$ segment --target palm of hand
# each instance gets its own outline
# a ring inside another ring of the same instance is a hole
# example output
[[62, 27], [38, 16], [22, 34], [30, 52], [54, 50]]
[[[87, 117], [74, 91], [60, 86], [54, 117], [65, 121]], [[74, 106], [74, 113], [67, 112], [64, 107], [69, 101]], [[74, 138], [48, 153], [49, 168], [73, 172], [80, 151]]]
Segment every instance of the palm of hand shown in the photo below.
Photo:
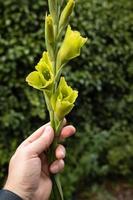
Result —
[[44, 155], [43, 153], [40, 157], [40, 161], [41, 161], [38, 167], [39, 167], [39, 169], [40, 173], [38, 182], [35, 192], [33, 196], [33, 200], [45, 200], [43, 199], [47, 200], [49, 199], [52, 189], [52, 182], [50, 178], [49, 167], [45, 153]]

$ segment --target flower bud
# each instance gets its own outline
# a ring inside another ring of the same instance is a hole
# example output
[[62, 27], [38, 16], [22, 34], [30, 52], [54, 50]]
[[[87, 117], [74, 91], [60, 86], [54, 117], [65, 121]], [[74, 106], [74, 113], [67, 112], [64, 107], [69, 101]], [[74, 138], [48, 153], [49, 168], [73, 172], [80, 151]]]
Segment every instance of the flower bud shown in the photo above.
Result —
[[65, 64], [70, 60], [80, 55], [80, 51], [82, 46], [84, 45], [87, 40], [87, 38], [83, 38], [78, 31], [72, 31], [70, 26], [68, 26], [64, 40], [60, 49], [58, 53], [57, 60], [57, 66], [58, 68]]
[[61, 7], [64, 1], [65, 0], [57, 0], [57, 5]]
[[49, 8], [50, 14], [52, 17], [54, 23], [56, 23], [57, 19], [57, 0], [48, 0]]
[[61, 30], [66, 27], [68, 24], [70, 16], [73, 10], [75, 4], [74, 0], [69, 0], [66, 6], [62, 12], [61, 15], [59, 23], [59, 31], [63, 31]]
[[46, 14], [45, 23], [45, 36], [46, 46], [49, 54], [52, 59], [53, 57], [53, 51], [54, 37], [54, 29], [52, 17], [49, 15], [47, 16]]

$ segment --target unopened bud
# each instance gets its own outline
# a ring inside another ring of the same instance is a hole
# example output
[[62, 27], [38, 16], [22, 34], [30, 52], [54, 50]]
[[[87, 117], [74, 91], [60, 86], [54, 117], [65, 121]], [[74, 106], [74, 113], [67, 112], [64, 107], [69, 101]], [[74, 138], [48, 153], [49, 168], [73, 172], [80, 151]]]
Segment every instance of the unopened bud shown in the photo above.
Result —
[[69, 19], [73, 10], [75, 3], [75, 1], [73, 0], [69, 0], [67, 4], [62, 12], [59, 23], [59, 29], [62, 29], [68, 25]]
[[54, 28], [53, 21], [51, 15], [46, 16], [48, 15], [46, 15], [45, 22], [45, 36], [46, 46], [49, 54], [52, 59], [53, 57], [53, 51], [54, 37]]
[[52, 17], [50, 15], [46, 16], [46, 17], [45, 21], [46, 19], [45, 24], [45, 30], [46, 32], [45, 31], [46, 35], [46, 39], [47, 39], [49, 43], [53, 43], [54, 41], [54, 29]]
[[57, 6], [58, 8], [57, 1], [59, 0], [48, 0], [49, 7], [50, 15], [51, 15], [54, 22], [55, 24], [57, 20]]

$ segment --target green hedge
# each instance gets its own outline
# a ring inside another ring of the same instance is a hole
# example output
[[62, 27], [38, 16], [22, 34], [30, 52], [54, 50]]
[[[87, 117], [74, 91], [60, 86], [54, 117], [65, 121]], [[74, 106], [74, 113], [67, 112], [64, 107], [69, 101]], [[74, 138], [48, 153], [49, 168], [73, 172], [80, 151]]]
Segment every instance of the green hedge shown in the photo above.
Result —
[[[69, 83], [79, 90], [79, 97], [75, 108], [67, 119], [77, 127], [77, 135], [65, 143], [67, 148], [68, 154], [66, 159], [67, 165], [62, 177], [64, 186], [65, 195], [67, 200], [71, 198], [73, 192], [77, 191], [83, 181], [88, 184], [101, 181], [106, 178], [115, 177], [124, 177], [127, 181], [133, 178], [132, 172], [133, 164], [133, 88], [132, 80], [133, 80], [133, 43], [132, 37], [133, 33], [133, 4], [132, 0], [121, 0], [117, 1], [101, 0], [77, 0], [75, 11], [71, 21], [72, 27], [77, 29], [89, 38], [87, 45], [83, 50], [81, 57], [74, 60], [67, 66], [64, 72], [67, 76]], [[44, 0], [33, 1], [35, 0], [5, 0], [0, 2], [0, 105], [0, 164], [1, 168], [0, 175], [2, 181], [7, 172], [7, 165], [9, 158], [19, 143], [34, 130], [48, 120], [48, 116], [45, 110], [44, 101], [42, 95], [26, 85], [25, 80], [26, 75], [34, 69], [34, 66], [38, 61], [45, 47], [44, 34], [44, 17], [47, 6], [47, 2]]]

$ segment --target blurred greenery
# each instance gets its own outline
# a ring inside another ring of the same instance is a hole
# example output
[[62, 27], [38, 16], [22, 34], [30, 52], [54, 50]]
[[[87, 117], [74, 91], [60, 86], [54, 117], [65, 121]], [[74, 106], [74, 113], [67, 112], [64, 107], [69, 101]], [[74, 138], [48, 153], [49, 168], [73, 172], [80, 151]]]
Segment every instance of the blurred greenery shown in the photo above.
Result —
[[[111, 179], [118, 180], [122, 178], [129, 182], [133, 179], [133, 81], [133, 0], [77, 0], [75, 11], [71, 20], [72, 27], [81, 31], [83, 35], [89, 38], [86, 46], [83, 50], [81, 56], [73, 61], [65, 68], [64, 73], [67, 77], [68, 82], [75, 88], [79, 89], [79, 97], [75, 108], [68, 117], [68, 121], [74, 124], [77, 129], [77, 135], [65, 142], [67, 149], [66, 168], [62, 175], [62, 179], [66, 200], [70, 199], [75, 196], [82, 184], [86, 184], [85, 200], [90, 197], [86, 195], [89, 185], [92, 190], [95, 183], [100, 184], [106, 179]], [[0, 178], [2, 183], [6, 176], [9, 159], [17, 146], [25, 137], [48, 120], [48, 115], [46, 111], [43, 96], [37, 91], [26, 85], [25, 78], [29, 72], [33, 71], [35, 65], [38, 61], [45, 48], [44, 33], [44, 17], [47, 7], [47, 0], [18, 0], [0, 0], [0, 115]], [[98, 200], [104, 199], [100, 196]], [[105, 199], [111, 199], [109, 196]], [[106, 196], [106, 191], [103, 195]]]

